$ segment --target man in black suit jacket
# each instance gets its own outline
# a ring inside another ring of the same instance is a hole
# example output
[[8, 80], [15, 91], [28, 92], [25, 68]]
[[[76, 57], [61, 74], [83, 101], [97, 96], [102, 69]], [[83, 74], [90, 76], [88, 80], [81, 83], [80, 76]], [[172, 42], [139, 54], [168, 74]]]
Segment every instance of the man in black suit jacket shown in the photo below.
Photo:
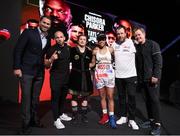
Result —
[[14, 50], [14, 63], [13, 67], [15, 76], [17, 76], [20, 80], [21, 87], [22, 93], [21, 107], [22, 127], [22, 133], [25, 134], [30, 132], [30, 126], [38, 127], [42, 126], [37, 116], [37, 109], [39, 102], [39, 98], [41, 91], [44, 79], [44, 66], [43, 62], [44, 58], [44, 55], [46, 51], [50, 46], [50, 44], [48, 38], [47, 39], [48, 31], [51, 26], [51, 19], [48, 17], [44, 16], [40, 18], [39, 27], [36, 29], [26, 29], [20, 36]]
[[136, 43], [135, 45], [136, 49], [136, 64], [138, 80], [138, 85], [137, 89], [143, 91], [143, 94], [145, 99], [147, 112], [149, 121], [147, 121], [140, 125], [143, 128], [151, 127], [152, 128], [150, 132], [151, 135], [160, 135], [161, 133], [161, 107], [159, 99], [159, 94], [161, 77], [163, 62], [161, 53], [160, 49], [160, 45], [156, 42], [152, 40], [147, 39], [146, 37], [146, 33], [145, 29], [141, 27], [137, 27], [134, 31], [134, 36]]

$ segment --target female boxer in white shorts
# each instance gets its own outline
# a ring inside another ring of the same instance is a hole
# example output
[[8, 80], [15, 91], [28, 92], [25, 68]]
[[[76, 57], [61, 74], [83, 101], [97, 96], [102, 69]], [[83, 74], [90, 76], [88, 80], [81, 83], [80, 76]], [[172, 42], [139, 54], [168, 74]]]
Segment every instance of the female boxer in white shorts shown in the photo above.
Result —
[[[114, 51], [112, 47], [108, 47], [106, 41], [106, 35], [104, 34], [101, 34], [97, 35], [97, 46], [93, 51], [93, 55], [92, 62], [89, 67], [93, 67], [96, 63], [95, 70], [95, 75], [96, 87], [99, 91], [101, 99], [101, 103], [102, 111], [103, 114], [102, 117], [99, 122], [100, 124], [104, 124], [108, 122], [108, 120], [111, 127], [112, 128], [116, 128], [116, 124], [114, 114], [114, 95], [115, 77], [114, 70], [112, 64], [112, 55], [111, 55], [113, 52]], [[108, 101], [108, 105], [106, 102], [106, 97]]]

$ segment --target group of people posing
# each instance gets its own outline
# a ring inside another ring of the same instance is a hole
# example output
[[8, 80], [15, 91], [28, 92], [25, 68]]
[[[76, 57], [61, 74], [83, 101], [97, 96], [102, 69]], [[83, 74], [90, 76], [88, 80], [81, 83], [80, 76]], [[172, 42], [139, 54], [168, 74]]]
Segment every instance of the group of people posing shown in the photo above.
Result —
[[[152, 127], [150, 134], [155, 135], [160, 133], [161, 124], [160, 115], [159, 89], [162, 65], [162, 58], [159, 45], [154, 41], [146, 39], [146, 33], [144, 28], [139, 27], [135, 29], [133, 34], [134, 40], [128, 37], [126, 26], [120, 26], [116, 29], [115, 33], [111, 32], [107, 33], [99, 33], [97, 36], [97, 40], [96, 45], [93, 49], [87, 46], [88, 40], [88, 36], [83, 33], [79, 25], [72, 25], [69, 32], [76, 34], [76, 40], [70, 39], [66, 42], [66, 38], [64, 32], [60, 30], [55, 31], [54, 35], [55, 45], [51, 46], [50, 39], [53, 37], [48, 35], [48, 32], [51, 26], [51, 19], [46, 16], [42, 16], [38, 27], [34, 29], [27, 29], [23, 31], [19, 38], [14, 50], [14, 74], [19, 78], [22, 91], [21, 113], [22, 117], [22, 134], [30, 133], [30, 126], [43, 127], [37, 114], [39, 98], [44, 78], [44, 68], [50, 69], [50, 81], [52, 108], [53, 117], [54, 121], [54, 125], [57, 129], [61, 129], [65, 128], [63, 121], [68, 121], [72, 120], [73, 125], [77, 123], [80, 115], [82, 122], [87, 123], [88, 119], [87, 115], [88, 111], [88, 98], [93, 92], [93, 80], [95, 81], [95, 85], [99, 93], [102, 112], [102, 116], [98, 123], [103, 125], [108, 123], [112, 129], [117, 128], [117, 125], [121, 125], [125, 123], [134, 130], [138, 130], [139, 127], [135, 120], [136, 104], [135, 93], [136, 95], [136, 89], [143, 89], [148, 114], [148, 121], [144, 124]], [[65, 105], [67, 93], [72, 95], [71, 103], [72, 113], [72, 118], [65, 114]], [[119, 112], [120, 118], [116, 119], [114, 112], [114, 92], [116, 86], [118, 94], [118, 98], [120, 113]], [[106, 40], [114, 40], [110, 46]], [[71, 41], [75, 43], [73, 46], [70, 45]]]

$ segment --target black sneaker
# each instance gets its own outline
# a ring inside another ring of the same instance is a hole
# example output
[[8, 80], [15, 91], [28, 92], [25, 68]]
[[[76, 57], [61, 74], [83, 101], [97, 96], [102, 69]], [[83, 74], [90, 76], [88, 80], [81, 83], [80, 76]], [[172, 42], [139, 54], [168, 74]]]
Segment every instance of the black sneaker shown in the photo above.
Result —
[[30, 125], [31, 127], [44, 128], [44, 125], [39, 122], [33, 121], [33, 123], [32, 121]]
[[30, 127], [31, 126], [25, 126], [21, 129], [23, 130], [21, 130], [16, 134], [21, 135], [27, 135], [31, 134], [32, 130]]
[[150, 133], [152, 134], [150, 135], [159, 136], [160, 136], [161, 132], [161, 126], [157, 124], [156, 123], [153, 127], [153, 128]]
[[73, 115], [71, 123], [75, 125], [78, 124], [79, 120], [79, 119], [78, 115], [74, 116]]
[[139, 124], [140, 128], [146, 129], [147, 128], [151, 128], [153, 123], [151, 123], [153, 122], [149, 120], [147, 121], [146, 121], [141, 124]]
[[81, 121], [84, 123], [88, 123], [88, 119], [86, 115], [82, 115]]

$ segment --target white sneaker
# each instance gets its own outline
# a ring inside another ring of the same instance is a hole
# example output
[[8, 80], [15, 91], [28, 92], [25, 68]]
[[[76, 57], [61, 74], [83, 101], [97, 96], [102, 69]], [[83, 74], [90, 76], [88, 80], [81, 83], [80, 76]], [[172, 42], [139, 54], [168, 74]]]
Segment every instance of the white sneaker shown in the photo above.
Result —
[[120, 125], [128, 122], [128, 121], [127, 117], [121, 117], [120, 119], [116, 121], [116, 124]]
[[135, 121], [133, 120], [129, 120], [128, 126], [132, 128], [134, 130], [139, 130], [139, 128]]
[[68, 116], [68, 115], [63, 113], [59, 118], [61, 119], [59, 120], [68, 121], [72, 120], [72, 118]]
[[54, 120], [54, 125], [57, 129], [61, 129], [65, 128], [65, 127], [59, 118], [55, 121]]

